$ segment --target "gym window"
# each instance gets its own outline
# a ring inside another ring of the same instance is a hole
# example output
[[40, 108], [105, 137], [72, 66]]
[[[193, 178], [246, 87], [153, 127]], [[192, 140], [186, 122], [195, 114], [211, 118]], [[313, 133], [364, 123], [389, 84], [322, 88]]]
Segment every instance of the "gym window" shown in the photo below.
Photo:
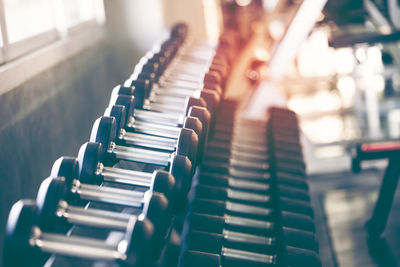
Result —
[[104, 23], [104, 8], [102, 0], [4, 0], [0, 0], [0, 23], [1, 35], [0, 44], [1, 48], [0, 61], [0, 65], [13, 60], [47, 45], [66, 38], [71, 35], [76, 31], [96, 25], [100, 25]]

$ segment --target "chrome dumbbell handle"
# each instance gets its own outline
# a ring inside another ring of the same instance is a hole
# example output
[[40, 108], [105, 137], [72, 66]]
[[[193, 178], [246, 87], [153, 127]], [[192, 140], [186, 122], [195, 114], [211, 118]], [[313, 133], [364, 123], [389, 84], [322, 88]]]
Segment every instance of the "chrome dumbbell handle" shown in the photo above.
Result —
[[136, 215], [127, 214], [116, 212], [86, 208], [79, 207], [70, 205], [64, 201], [60, 201], [58, 209], [56, 215], [67, 219], [69, 223], [73, 224], [84, 225], [101, 228], [117, 230], [126, 231], [130, 220], [138, 218]]
[[126, 255], [125, 253], [129, 243], [125, 240], [123, 240], [116, 245], [111, 245], [99, 240], [91, 238], [60, 235], [62, 234], [45, 233], [41, 232], [39, 228], [35, 227], [33, 231], [33, 235], [29, 241], [32, 246], [40, 247], [41, 251], [53, 254], [97, 260], [115, 261], [116, 260], [126, 260]]
[[233, 226], [245, 226], [254, 228], [259, 229], [271, 229], [275, 226], [272, 222], [260, 220], [244, 218], [243, 217], [233, 216], [225, 214], [224, 216], [224, 220], [225, 224]]
[[270, 185], [266, 183], [255, 182], [238, 179], [233, 178], [228, 175], [218, 174], [213, 173], [209, 172], [202, 172], [201, 175], [205, 177], [214, 177], [218, 178], [227, 179], [228, 181], [228, 187], [233, 188], [244, 190], [249, 190], [260, 191], [264, 192], [270, 190]]
[[225, 240], [237, 242], [247, 243], [256, 244], [267, 246], [271, 246], [275, 245], [276, 241], [275, 238], [271, 237], [267, 237], [258, 235], [249, 234], [233, 231], [231, 231], [224, 229], [222, 233], [222, 236], [223, 234]]
[[223, 247], [221, 251], [221, 255], [227, 259], [238, 260], [254, 262], [268, 264], [274, 264], [276, 261], [276, 256], [257, 253], [246, 251], [229, 248]]
[[186, 107], [184, 105], [182, 106], [167, 104], [152, 102], [150, 103], [148, 102], [143, 105], [143, 108], [147, 110], [161, 112], [169, 114], [175, 114], [179, 115], [185, 112], [184, 108]]
[[182, 129], [175, 126], [171, 126], [159, 124], [157, 122], [149, 121], [135, 121], [133, 125], [131, 127], [137, 132], [145, 133], [151, 135], [160, 136], [164, 136], [170, 138], [178, 139], [181, 130]]
[[134, 116], [136, 121], [143, 121], [157, 123], [165, 125], [174, 126], [176, 126], [183, 123], [185, 115], [183, 114], [173, 114], [157, 112], [145, 110], [140, 110], [136, 109], [134, 112]]
[[121, 129], [121, 132], [119, 136], [119, 139], [124, 141], [125, 143], [129, 145], [140, 146], [145, 146], [149, 148], [151, 148], [168, 151], [172, 152], [176, 150], [177, 140], [175, 139], [148, 135], [139, 133], [135, 133], [127, 132], [123, 129]]
[[109, 167], [106, 167], [101, 164], [100, 163], [97, 170], [97, 174], [102, 176], [105, 182], [116, 183], [129, 184], [137, 186], [150, 187], [152, 186], [152, 179], [153, 175], [152, 173], [142, 172], [132, 170]]
[[227, 195], [229, 199], [241, 200], [246, 201], [250, 200], [256, 202], [264, 203], [268, 203], [271, 201], [271, 197], [268, 195], [264, 194], [250, 193], [243, 191], [236, 190], [228, 188], [227, 191]]
[[230, 168], [229, 170], [229, 174], [234, 177], [240, 178], [253, 179], [266, 179], [266, 180], [270, 179], [270, 174], [266, 172], [254, 172], [250, 171], [240, 170], [234, 168]]
[[259, 215], [266, 216], [271, 216], [273, 212], [271, 209], [264, 208], [250, 205], [241, 204], [235, 203], [228, 201], [226, 201], [225, 204], [225, 209], [232, 212], [238, 212], [242, 213]]
[[142, 208], [144, 202], [144, 198], [145, 192], [108, 187], [100, 187], [96, 185], [84, 184], [79, 183], [79, 181], [75, 180], [71, 189], [72, 194], [78, 194], [81, 199], [92, 201], [101, 202], [105, 202], [107, 203], [121, 205], [138, 208]]
[[167, 152], [162, 152], [145, 149], [129, 147], [121, 146], [112, 144], [108, 150], [109, 153], [114, 154], [117, 159], [144, 163], [157, 165], [164, 166], [169, 166], [169, 162], [172, 154]]

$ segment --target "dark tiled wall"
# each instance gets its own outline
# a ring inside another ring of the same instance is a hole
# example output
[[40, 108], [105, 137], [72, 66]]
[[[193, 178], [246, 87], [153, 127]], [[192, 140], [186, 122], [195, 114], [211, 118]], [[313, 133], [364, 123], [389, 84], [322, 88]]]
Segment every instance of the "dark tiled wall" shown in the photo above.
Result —
[[[134, 65], [135, 55], [128, 53], [124, 54], [103, 42], [63, 62], [22, 85], [0, 96], [0, 203], [1, 207], [0, 218], [0, 259], [1, 259], [4, 235], [8, 213], [13, 203], [22, 198], [34, 198], [41, 181], [50, 174], [52, 163], [59, 157], [64, 155], [75, 156], [81, 144], [88, 140], [94, 120], [102, 114], [108, 102], [111, 89], [117, 84], [127, 78]], [[120, 61], [116, 55], [125, 55]]]

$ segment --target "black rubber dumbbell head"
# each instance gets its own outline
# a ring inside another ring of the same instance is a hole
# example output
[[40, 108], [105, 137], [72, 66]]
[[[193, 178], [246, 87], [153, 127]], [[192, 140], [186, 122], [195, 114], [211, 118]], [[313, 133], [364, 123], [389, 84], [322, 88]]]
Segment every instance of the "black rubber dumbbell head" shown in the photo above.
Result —
[[197, 165], [198, 164], [201, 162], [202, 158], [199, 157], [202, 155], [198, 154], [201, 152], [201, 148], [200, 145], [202, 141], [201, 139], [203, 132], [203, 126], [200, 120], [197, 118], [189, 116], [186, 116], [184, 121], [183, 122], [182, 128], [190, 129], [194, 131], [194, 132], [197, 136], [197, 147], [196, 162], [192, 162], [193, 165], [195, 165], [197, 161]]
[[147, 191], [144, 196], [143, 214], [153, 223], [154, 227], [154, 236], [152, 248], [152, 255], [155, 257], [161, 253], [162, 246], [166, 240], [172, 221], [172, 216], [169, 204], [167, 199], [164, 195], [160, 193]]
[[[187, 156], [191, 162], [193, 167], [197, 166], [198, 162], [197, 161], [197, 155], [199, 142], [197, 134], [191, 129], [182, 128], [180, 132], [180, 134], [178, 138], [177, 143], [176, 153], [179, 155]], [[193, 170], [196, 168], [192, 168]]]
[[125, 106], [121, 105], [115, 105], [113, 106], [109, 106], [105, 111], [104, 116], [113, 117], [115, 118], [116, 126], [117, 129], [116, 130], [117, 135], [124, 129], [126, 120], [126, 111]]
[[211, 116], [207, 109], [195, 106], [189, 109], [188, 116], [197, 117], [200, 121], [202, 124], [203, 130], [201, 136], [199, 136], [199, 148], [198, 155], [201, 160], [203, 159], [204, 151], [206, 146], [208, 142], [209, 131], [210, 129]]
[[[207, 104], [204, 99], [200, 98], [191, 97], [187, 97], [186, 100], [185, 106], [186, 106], [185, 114], [188, 114], [190, 108], [195, 106], [200, 107], [207, 108]], [[209, 111], [210, 113], [213, 111]]]
[[122, 266], [139, 266], [143, 267], [148, 266], [151, 255], [151, 250], [154, 240], [154, 227], [150, 220], [144, 217], [143, 215], [139, 215], [139, 216], [136, 220], [132, 218], [128, 224], [128, 229], [125, 235], [125, 240], [127, 241], [128, 245], [126, 252], [127, 259], [119, 264]]
[[53, 164], [50, 175], [52, 177], [64, 177], [64, 180], [68, 190], [70, 190], [72, 186], [75, 179], [79, 179], [79, 163], [77, 159], [73, 157], [60, 157], [60, 158], [56, 160]]
[[87, 142], [81, 146], [79, 150], [78, 156], [79, 166], [79, 178], [82, 183], [89, 184], [96, 184], [100, 185], [103, 181], [101, 177], [96, 174], [98, 166], [98, 164], [102, 162], [102, 151], [100, 143], [92, 142]]
[[177, 188], [175, 179], [173, 175], [168, 172], [162, 170], [158, 170], [153, 173], [153, 178], [152, 187], [148, 190], [155, 192], [162, 193], [167, 199], [171, 207], [173, 207], [177, 204], [173, 201], [175, 201], [175, 197], [177, 193]]
[[96, 120], [92, 128], [92, 130], [90, 138], [90, 142], [97, 142], [101, 144], [101, 156], [105, 162], [110, 162], [110, 163], [114, 162], [115, 159], [109, 157], [105, 157], [107, 154], [107, 150], [112, 142], [115, 140], [116, 134], [116, 127], [115, 118], [111, 117], [102, 116]]
[[36, 267], [43, 266], [50, 255], [46, 253], [42, 253], [38, 247], [32, 247], [29, 242], [30, 242], [33, 227], [37, 225], [38, 216], [37, 213], [37, 208], [34, 200], [23, 199], [15, 203], [11, 209], [8, 218], [4, 241], [2, 262], [4, 267], [21, 266], [32, 266]]
[[131, 117], [133, 115], [135, 107], [136, 108], [138, 108], [134, 105], [139, 105], [141, 109], [141, 107], [135, 100], [134, 96], [122, 95], [112, 95], [111, 100], [110, 98], [109, 106], [117, 105], [121, 105], [125, 106], [126, 113], [125, 117], [126, 121], [126, 126], [129, 126]]
[[176, 181], [178, 191], [176, 195], [176, 199], [175, 202], [182, 205], [176, 205], [178, 212], [184, 210], [187, 204], [187, 195], [190, 189], [192, 182], [192, 164], [188, 158], [184, 156], [174, 154], [171, 163], [169, 171], [174, 177]]
[[65, 233], [70, 226], [66, 219], [56, 216], [60, 201], [65, 200], [68, 195], [68, 188], [64, 177], [52, 177], [50, 176], [44, 180], [41, 184], [37, 194], [36, 200], [39, 218], [38, 216], [38, 224], [42, 230], [48, 231], [55, 232]]

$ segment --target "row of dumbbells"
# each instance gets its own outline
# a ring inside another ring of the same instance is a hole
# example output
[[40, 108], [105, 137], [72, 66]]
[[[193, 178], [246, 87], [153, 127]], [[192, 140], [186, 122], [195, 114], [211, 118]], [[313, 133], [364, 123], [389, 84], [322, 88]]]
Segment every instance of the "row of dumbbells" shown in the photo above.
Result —
[[[5, 266], [40, 266], [50, 259], [66, 257], [112, 262], [129, 266], [150, 266], [158, 262], [171, 231], [174, 227], [176, 215], [185, 212], [187, 196], [196, 167], [202, 161], [204, 150], [215, 123], [213, 117], [217, 112], [225, 83], [234, 54], [234, 36], [221, 36], [221, 41], [217, 49], [202, 45], [189, 45], [186, 41], [187, 25], [179, 24], [173, 27], [168, 38], [141, 59], [131, 76], [124, 84], [113, 89], [110, 103], [103, 116], [94, 123], [89, 142], [82, 145], [77, 157], [62, 157], [54, 163], [49, 177], [40, 186], [36, 200], [22, 200], [13, 205], [8, 219], [3, 261]], [[107, 237], [119, 232], [120, 239], [111, 239]], [[106, 240], [93, 237], [92, 232], [99, 236], [104, 236]]]
[[185, 224], [185, 238], [182, 244], [182, 252], [180, 260], [180, 267], [197, 266], [264, 266], [270, 265], [287, 266], [320, 266], [318, 255], [318, 245], [315, 235], [315, 229], [303, 162], [296, 116], [289, 110], [278, 108], [270, 108], [268, 122], [236, 119], [232, 114], [237, 104], [225, 101], [218, 118], [215, 137], [208, 145], [206, 154], [197, 178], [190, 209], [190, 213]]

